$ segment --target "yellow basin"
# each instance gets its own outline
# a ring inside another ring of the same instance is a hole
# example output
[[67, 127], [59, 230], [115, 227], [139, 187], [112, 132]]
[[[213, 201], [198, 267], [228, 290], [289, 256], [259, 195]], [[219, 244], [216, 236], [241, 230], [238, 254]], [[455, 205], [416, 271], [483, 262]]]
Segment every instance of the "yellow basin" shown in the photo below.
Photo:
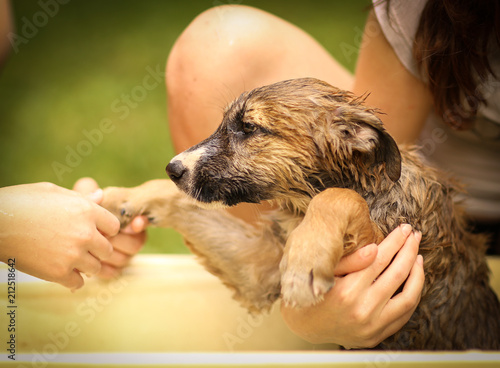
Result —
[[[74, 293], [59, 285], [39, 280], [16, 271], [14, 279], [16, 290], [8, 289], [9, 269], [3, 263], [0, 272], [0, 340], [3, 348], [0, 354], [0, 366], [39, 367], [79, 367], [91, 365], [95, 367], [189, 366], [237, 366], [244, 362], [249, 365], [307, 367], [314, 366], [339, 366], [358, 367], [405, 366], [410, 362], [425, 360], [428, 367], [450, 365], [455, 366], [500, 367], [500, 354], [480, 352], [446, 353], [356, 352], [340, 351], [333, 345], [312, 345], [292, 334], [281, 319], [278, 302], [270, 313], [252, 317], [231, 298], [231, 293], [213, 276], [206, 272], [191, 255], [138, 255], [121, 278], [107, 282], [89, 278], [82, 289]], [[500, 258], [489, 258], [489, 264], [493, 271], [492, 283], [498, 293], [500, 289]]]

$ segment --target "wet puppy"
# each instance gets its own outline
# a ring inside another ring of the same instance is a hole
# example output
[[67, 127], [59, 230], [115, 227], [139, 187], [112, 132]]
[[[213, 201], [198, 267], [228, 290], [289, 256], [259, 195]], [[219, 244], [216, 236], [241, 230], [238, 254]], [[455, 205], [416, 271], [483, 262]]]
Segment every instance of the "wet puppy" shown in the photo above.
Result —
[[[389, 232], [402, 223], [409, 223], [423, 234], [419, 252], [424, 256], [426, 279], [420, 304], [405, 327], [379, 346], [388, 349], [500, 349], [500, 307], [497, 297], [488, 285], [484, 238], [468, 231], [462, 210], [454, 203], [453, 196], [460, 189], [449, 177], [423, 164], [415, 148], [398, 146], [384, 128], [375, 111], [365, 106], [362, 99], [315, 79], [304, 78], [280, 82], [244, 93], [226, 108], [221, 125], [211, 137], [173, 158], [166, 168], [171, 180], [153, 180], [135, 188], [107, 188], [103, 205], [115, 213], [124, 225], [135, 216], [145, 213], [155, 225], [176, 228], [184, 237], [187, 244], [207, 268], [234, 291], [234, 297], [251, 311], [267, 310], [280, 295], [287, 304], [299, 307], [319, 303], [334, 283], [334, 270], [341, 257], [367, 244], [380, 242]], [[254, 227], [228, 214], [223, 208], [242, 202], [258, 203], [265, 200], [275, 201], [280, 209], [263, 220], [260, 226]]]

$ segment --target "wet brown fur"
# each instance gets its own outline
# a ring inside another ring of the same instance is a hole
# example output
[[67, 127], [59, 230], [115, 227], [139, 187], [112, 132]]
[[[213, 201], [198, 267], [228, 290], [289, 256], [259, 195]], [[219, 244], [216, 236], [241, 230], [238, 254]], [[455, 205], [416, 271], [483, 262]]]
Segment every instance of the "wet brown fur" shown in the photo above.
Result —
[[[469, 232], [464, 214], [455, 197], [463, 190], [451, 177], [423, 163], [416, 147], [397, 146], [384, 129], [376, 111], [363, 105], [363, 99], [314, 79], [305, 78], [281, 82], [244, 93], [226, 109], [223, 121], [214, 135], [172, 160], [169, 170], [178, 187], [168, 180], [150, 181], [136, 188], [110, 188], [106, 190], [103, 205], [116, 213], [124, 224], [137, 214], [147, 214], [156, 225], [175, 228], [184, 236], [188, 245], [207, 268], [233, 290], [235, 298], [252, 312], [267, 309], [281, 295], [287, 303], [299, 306], [317, 303], [333, 284], [333, 269], [342, 256], [371, 242], [378, 242], [401, 223], [408, 223], [423, 233], [419, 252], [424, 256], [425, 282], [421, 302], [408, 323], [397, 333], [380, 344], [379, 349], [500, 349], [500, 306], [496, 296], [489, 286], [489, 273], [485, 259], [485, 237]], [[210, 208], [210, 203], [219, 203], [222, 207], [240, 202], [256, 202], [273, 199], [281, 208], [256, 227], [237, 219], [221, 209]]]

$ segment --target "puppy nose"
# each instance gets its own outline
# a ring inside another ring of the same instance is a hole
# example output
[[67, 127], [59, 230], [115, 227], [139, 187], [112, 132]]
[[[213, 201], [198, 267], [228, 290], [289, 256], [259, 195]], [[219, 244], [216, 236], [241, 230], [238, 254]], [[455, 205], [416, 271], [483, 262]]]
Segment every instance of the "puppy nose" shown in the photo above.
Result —
[[186, 171], [186, 169], [180, 160], [176, 160], [169, 163], [166, 168], [166, 171], [170, 178], [175, 182], [180, 180]]

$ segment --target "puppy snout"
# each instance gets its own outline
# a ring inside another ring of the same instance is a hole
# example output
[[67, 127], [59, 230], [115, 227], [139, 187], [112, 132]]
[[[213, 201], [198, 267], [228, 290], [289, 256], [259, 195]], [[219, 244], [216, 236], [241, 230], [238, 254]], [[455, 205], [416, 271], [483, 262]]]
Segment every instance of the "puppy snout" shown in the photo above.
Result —
[[176, 160], [169, 163], [166, 168], [166, 171], [169, 176], [174, 182], [178, 182], [186, 172], [186, 169], [181, 160]]

